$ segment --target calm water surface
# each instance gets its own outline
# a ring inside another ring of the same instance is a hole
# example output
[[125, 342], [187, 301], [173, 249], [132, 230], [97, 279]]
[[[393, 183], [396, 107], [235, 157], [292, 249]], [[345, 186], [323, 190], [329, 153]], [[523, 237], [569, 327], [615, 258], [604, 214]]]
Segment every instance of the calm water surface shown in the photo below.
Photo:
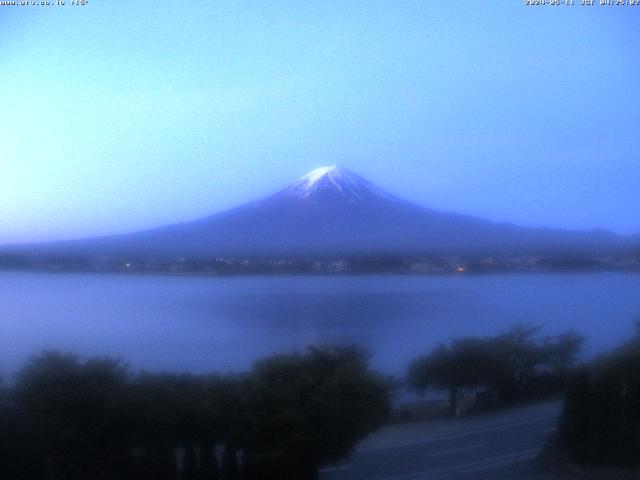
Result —
[[633, 331], [633, 319], [640, 319], [640, 275], [626, 274], [455, 276], [437, 277], [401, 276], [357, 277], [244, 277], [224, 278], [10, 273], [0, 273], [0, 375], [14, 372], [29, 355], [42, 349], [64, 349], [83, 355], [110, 355], [124, 358], [133, 368], [203, 371], [234, 371], [248, 368], [255, 359], [275, 352], [288, 351], [319, 343], [359, 343], [372, 351], [375, 366], [390, 373], [401, 373], [410, 359], [440, 342], [457, 336], [492, 334], [520, 320], [542, 324], [549, 335], [572, 327], [587, 336], [590, 354], [617, 344]]

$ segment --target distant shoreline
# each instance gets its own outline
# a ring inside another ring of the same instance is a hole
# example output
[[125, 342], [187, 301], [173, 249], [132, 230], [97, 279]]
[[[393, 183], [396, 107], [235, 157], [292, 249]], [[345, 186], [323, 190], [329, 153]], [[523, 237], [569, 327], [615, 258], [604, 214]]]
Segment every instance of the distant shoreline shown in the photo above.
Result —
[[640, 250], [614, 254], [579, 253], [502, 254], [432, 255], [365, 254], [287, 256], [236, 256], [209, 258], [181, 257], [171, 259], [146, 257], [131, 255], [109, 256], [63, 255], [33, 256], [16, 254], [0, 253], [0, 270], [27, 271], [46, 273], [105, 273], [221, 277], [250, 275], [279, 276], [403, 275], [436, 276], [458, 276], [492, 274], [535, 273], [586, 273], [609, 272], [640, 272]]
[[119, 271], [56, 270], [0, 269], [0, 273], [43, 274], [52, 276], [69, 274], [132, 277], [163, 277], [186, 278], [245, 278], [249, 277], [280, 278], [310, 277], [315, 278], [356, 277], [360, 278], [373, 277], [405, 277], [428, 278], [464, 278], [515, 275], [524, 276], [547, 275], [586, 275], [611, 274], [640, 275], [640, 270], [586, 270], [522, 271], [480, 272], [454, 273], [427, 273], [405, 272], [379, 272], [359, 273], [355, 272], [333, 273], [286, 273], [280, 272], [262, 273], [242, 272], [232, 273], [198, 272], [160, 272], [138, 271], [127, 272]]

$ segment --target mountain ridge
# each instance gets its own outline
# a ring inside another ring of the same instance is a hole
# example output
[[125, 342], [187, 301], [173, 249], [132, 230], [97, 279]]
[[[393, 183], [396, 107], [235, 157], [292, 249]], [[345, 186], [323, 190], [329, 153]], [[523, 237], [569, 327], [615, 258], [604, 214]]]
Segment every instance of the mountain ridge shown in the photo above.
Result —
[[349, 170], [334, 165], [316, 168], [284, 188], [270, 195], [200, 219], [125, 234], [66, 241], [7, 246], [1, 249], [41, 255], [68, 254], [91, 256], [133, 256], [155, 258], [281, 255], [332, 255], [377, 253], [411, 255], [434, 254], [523, 253], [559, 251], [608, 251], [632, 246], [637, 240], [634, 236], [625, 237], [602, 230], [578, 231], [517, 226], [513, 224], [494, 222], [478, 217], [434, 210], [396, 197]]

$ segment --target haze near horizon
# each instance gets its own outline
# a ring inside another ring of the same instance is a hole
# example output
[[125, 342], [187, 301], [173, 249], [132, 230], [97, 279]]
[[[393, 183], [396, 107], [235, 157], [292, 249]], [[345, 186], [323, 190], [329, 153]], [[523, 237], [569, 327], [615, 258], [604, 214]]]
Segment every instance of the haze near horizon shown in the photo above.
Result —
[[527, 8], [517, 2], [424, 5], [420, 2], [343, 4], [334, 2], [301, 5], [234, 2], [198, 5], [197, 9], [144, 1], [124, 6], [95, 2], [80, 8], [6, 8], [0, 11], [0, 23], [7, 39], [2, 56], [5, 75], [0, 76], [0, 106], [9, 122], [0, 132], [3, 155], [0, 165], [0, 243], [34, 242], [130, 232], [200, 218], [275, 192], [319, 165], [336, 164], [354, 171], [390, 193], [427, 207], [524, 225], [576, 229], [602, 228], [623, 234], [640, 232], [640, 164], [638, 135], [640, 94], [635, 84], [640, 72], [636, 59], [638, 9], [576, 8]]

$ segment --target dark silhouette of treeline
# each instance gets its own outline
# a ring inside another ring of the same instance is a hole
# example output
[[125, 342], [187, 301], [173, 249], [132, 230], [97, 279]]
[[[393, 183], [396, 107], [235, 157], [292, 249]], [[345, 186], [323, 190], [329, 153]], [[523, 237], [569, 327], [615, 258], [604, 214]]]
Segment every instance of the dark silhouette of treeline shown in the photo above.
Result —
[[559, 430], [559, 446], [568, 456], [569, 461], [577, 464], [604, 467], [640, 468], [640, 322], [638, 322], [636, 335], [626, 343], [612, 352], [601, 356], [582, 368], [574, 375], [567, 392]]
[[486, 338], [470, 337], [455, 339], [448, 344], [441, 344], [430, 353], [412, 361], [408, 368], [406, 378], [409, 387], [418, 392], [428, 389], [447, 391], [449, 398], [449, 414], [454, 415], [459, 412], [459, 398], [473, 394], [472, 408], [479, 409], [512, 404], [563, 392], [567, 381], [573, 373], [585, 338], [572, 331], [549, 337], [539, 337], [541, 327], [527, 324], [517, 324], [510, 329], [495, 336]]
[[[322, 465], [334, 464], [348, 454], [357, 442], [384, 423], [390, 411], [391, 380], [370, 369], [367, 354], [353, 347], [311, 347], [304, 353], [276, 355], [257, 362], [248, 373], [228, 375], [208, 374], [133, 373], [122, 361], [102, 357], [82, 360], [73, 355], [47, 351], [30, 359], [10, 386], [0, 389], [0, 477], [30, 480], [315, 480]], [[430, 389], [448, 392], [450, 414], [459, 414], [460, 400], [472, 398], [472, 409], [493, 408], [565, 393], [565, 404], [559, 427], [557, 450], [566, 452], [569, 461], [586, 465], [640, 467], [640, 323], [635, 337], [620, 348], [589, 363], [578, 365], [584, 338], [572, 331], [553, 336], [540, 336], [540, 327], [519, 323], [508, 330], [491, 337], [467, 337], [451, 341], [410, 362], [405, 381], [415, 391]]]
[[357, 441], [382, 424], [389, 411], [389, 381], [369, 368], [367, 355], [355, 347], [310, 348], [305, 354], [277, 355], [257, 362], [251, 371], [242, 375], [205, 375], [154, 373], [133, 374], [121, 361], [105, 358], [94, 358], [83, 361], [70, 354], [47, 352], [32, 358], [17, 376], [15, 384], [3, 390], [0, 402], [0, 470], [2, 478], [26, 480], [215, 480], [301, 480], [317, 478], [319, 466], [337, 461], [348, 453]]
[[460, 338], [439, 346], [427, 355], [415, 359], [408, 367], [406, 378], [409, 387], [420, 392], [431, 389], [449, 392], [449, 414], [459, 413], [459, 400], [467, 394], [472, 393], [471, 410], [509, 405], [557, 394], [564, 394], [564, 404], [557, 435], [548, 447], [545, 456], [562, 462], [589, 466], [640, 469], [640, 322], [638, 320], [635, 335], [619, 348], [585, 363], [580, 363], [580, 354], [584, 341], [583, 337], [571, 331], [553, 337], [541, 337], [537, 326], [519, 324], [493, 337], [481, 338], [474, 337]]

